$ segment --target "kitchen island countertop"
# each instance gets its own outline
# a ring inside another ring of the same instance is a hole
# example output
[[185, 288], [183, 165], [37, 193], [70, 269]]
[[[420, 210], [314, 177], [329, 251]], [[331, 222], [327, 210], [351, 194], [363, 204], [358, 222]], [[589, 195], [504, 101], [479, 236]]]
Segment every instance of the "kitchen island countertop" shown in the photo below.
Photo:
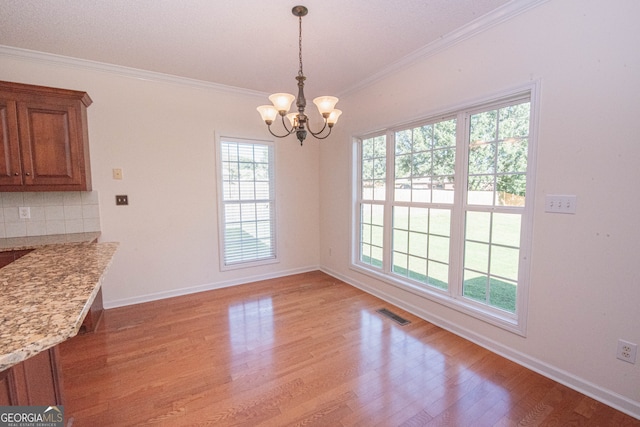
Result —
[[83, 233], [59, 234], [51, 235], [29, 236], [6, 238], [0, 238], [0, 252], [16, 250], [34, 249], [45, 245], [69, 243], [87, 243], [97, 241], [101, 234], [100, 232], [85, 232]]
[[100, 289], [104, 273], [110, 264], [117, 249], [118, 243], [88, 243], [99, 237], [98, 232], [95, 237], [85, 236], [77, 242], [72, 237], [62, 242], [57, 242], [48, 236], [41, 236], [47, 241], [55, 241], [51, 244], [31, 241], [21, 241], [6, 243], [4, 247], [1, 242], [13, 239], [0, 239], [0, 251], [24, 249], [34, 249], [33, 251], [10, 264], [0, 270], [0, 372], [56, 345], [77, 334], [87, 313]]

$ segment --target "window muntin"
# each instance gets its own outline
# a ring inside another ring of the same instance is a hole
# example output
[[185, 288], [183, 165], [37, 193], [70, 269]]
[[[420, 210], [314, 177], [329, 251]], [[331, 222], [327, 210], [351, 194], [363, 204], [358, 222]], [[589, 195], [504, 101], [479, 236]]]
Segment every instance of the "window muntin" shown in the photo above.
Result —
[[394, 135], [394, 172], [392, 234], [392, 272], [427, 286], [447, 290], [449, 281], [449, 265], [451, 214], [451, 206], [454, 201], [454, 185], [456, 142], [456, 118], [449, 119], [397, 131]]
[[529, 101], [474, 114], [470, 116], [469, 142], [467, 204], [472, 205], [499, 206], [524, 206], [524, 200], [526, 185], [527, 160], [530, 108]]
[[450, 243], [450, 230], [451, 212], [447, 209], [438, 209], [408, 206], [394, 206], [393, 231], [392, 270], [395, 274], [444, 290], [448, 289], [448, 278]]
[[508, 312], [515, 313], [516, 307], [520, 242], [521, 215], [490, 212], [480, 212], [468, 211], [466, 217], [464, 263], [463, 296]]
[[451, 119], [431, 124], [395, 132], [395, 170], [394, 201], [399, 202], [438, 203], [453, 203], [453, 182], [455, 166], [456, 128], [456, 119]]
[[[528, 100], [472, 114], [469, 121], [468, 158], [468, 175], [463, 276], [463, 296], [492, 307], [512, 313], [516, 312], [522, 213], [525, 205], [528, 142], [530, 123], [530, 103]], [[490, 206], [492, 210], [487, 212], [485, 208]]]
[[275, 260], [276, 256], [275, 231], [275, 197], [273, 167], [273, 146], [269, 144], [221, 138], [220, 145], [220, 158], [222, 194], [222, 261], [224, 266], [245, 266], [249, 264], [262, 261]]
[[[526, 206], [526, 191], [532, 189], [529, 160], [532, 151], [531, 126], [531, 91], [480, 106], [454, 112], [448, 118], [386, 132], [387, 150], [385, 160], [381, 148], [375, 156], [371, 155], [374, 138], [359, 140], [358, 167], [363, 167], [362, 160], [373, 158], [386, 166], [384, 182], [381, 173], [377, 185], [381, 190], [376, 199], [369, 191], [369, 203], [376, 206], [380, 214], [376, 230], [381, 258], [376, 258], [375, 269], [362, 258], [363, 240], [358, 240], [360, 255], [354, 264], [383, 280], [416, 292], [515, 332], [524, 332], [524, 320], [518, 316], [526, 311], [525, 293], [520, 292], [526, 286], [530, 240], [531, 209]], [[359, 168], [358, 190], [361, 197], [363, 182], [373, 180]], [[361, 198], [356, 230], [362, 237], [363, 215]]]
[[384, 201], [386, 198], [386, 140], [385, 136], [379, 136], [362, 141], [361, 176], [361, 194], [362, 200], [369, 200]]
[[387, 174], [386, 170], [387, 146], [386, 137], [382, 135], [362, 140], [360, 155], [360, 187], [359, 191], [360, 197], [359, 205], [360, 207], [359, 254], [358, 258], [360, 262], [379, 269], [383, 268], [384, 234], [384, 202], [386, 198], [386, 182]]
[[361, 206], [361, 239], [360, 246], [361, 250], [360, 260], [365, 263], [375, 267], [382, 268], [383, 252], [384, 210], [382, 205], [370, 204], [363, 203]]

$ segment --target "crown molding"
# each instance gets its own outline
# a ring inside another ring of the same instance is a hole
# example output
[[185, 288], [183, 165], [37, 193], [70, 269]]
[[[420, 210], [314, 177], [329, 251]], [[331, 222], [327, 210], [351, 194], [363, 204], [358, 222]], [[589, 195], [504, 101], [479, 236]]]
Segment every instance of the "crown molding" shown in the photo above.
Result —
[[[345, 96], [371, 85], [383, 79], [424, 59], [443, 51], [452, 46], [487, 30], [529, 10], [549, 1], [550, 0], [513, 0], [485, 15], [425, 46], [407, 55], [342, 92], [338, 96]], [[234, 94], [256, 97], [264, 97], [269, 95], [265, 92], [252, 90], [189, 78], [105, 63], [2, 45], [0, 45], [0, 56], [12, 57], [37, 62], [78, 69], [82, 69], [101, 72], [135, 79], [173, 84]]]
[[194, 79], [122, 66], [42, 52], [2, 45], [0, 45], [0, 56], [11, 57], [36, 62], [65, 67], [95, 71], [141, 80], [173, 84], [234, 94], [263, 97], [268, 95], [264, 92], [252, 90]]
[[367, 78], [363, 79], [355, 85], [337, 95], [340, 96], [345, 96], [369, 86], [401, 70], [405, 69], [419, 61], [427, 58], [448, 49], [454, 45], [472, 37], [513, 18], [550, 0], [513, 0], [487, 14], [482, 16], [450, 33], [443, 36], [439, 39], [420, 48], [405, 56]]

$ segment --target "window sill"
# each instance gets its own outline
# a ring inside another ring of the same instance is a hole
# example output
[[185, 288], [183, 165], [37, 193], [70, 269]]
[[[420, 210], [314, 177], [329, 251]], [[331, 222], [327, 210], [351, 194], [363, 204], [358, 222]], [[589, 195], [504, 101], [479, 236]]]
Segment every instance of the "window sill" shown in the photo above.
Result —
[[220, 271], [226, 271], [242, 269], [272, 264], [279, 263], [279, 259], [275, 258], [266, 259], [255, 261], [240, 262], [228, 265], [225, 265], [223, 261], [221, 261]]
[[467, 299], [460, 296], [456, 298], [449, 291], [439, 290], [436, 288], [430, 289], [375, 270], [360, 264], [352, 263], [350, 267], [353, 270], [417, 296], [437, 303], [468, 315], [477, 319], [515, 334], [522, 336], [526, 336], [524, 322], [514, 314], [494, 310], [490, 307], [484, 307], [480, 304]]

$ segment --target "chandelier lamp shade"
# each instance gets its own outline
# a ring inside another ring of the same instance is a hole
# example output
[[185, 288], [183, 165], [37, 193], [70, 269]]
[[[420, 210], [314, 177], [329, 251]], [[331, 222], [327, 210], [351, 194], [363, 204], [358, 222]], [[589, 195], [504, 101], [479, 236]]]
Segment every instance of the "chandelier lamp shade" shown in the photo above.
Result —
[[[273, 105], [264, 105], [257, 107], [257, 109], [272, 135], [278, 138], [283, 138], [295, 133], [301, 145], [309, 132], [316, 139], [323, 139], [327, 138], [342, 112], [335, 108], [338, 98], [331, 96], [323, 96], [317, 97], [313, 101], [323, 119], [323, 127], [316, 132], [311, 129], [308, 117], [305, 113], [306, 101], [304, 94], [304, 83], [306, 79], [303, 73], [302, 50], [302, 17], [308, 14], [308, 9], [304, 6], [295, 6], [292, 10], [293, 15], [298, 17], [299, 21], [299, 71], [296, 77], [298, 89], [298, 97], [285, 93], [276, 93], [268, 96]], [[270, 127], [279, 116], [284, 130], [284, 134], [277, 134]], [[296, 102], [297, 112], [288, 113], [294, 100]]]

